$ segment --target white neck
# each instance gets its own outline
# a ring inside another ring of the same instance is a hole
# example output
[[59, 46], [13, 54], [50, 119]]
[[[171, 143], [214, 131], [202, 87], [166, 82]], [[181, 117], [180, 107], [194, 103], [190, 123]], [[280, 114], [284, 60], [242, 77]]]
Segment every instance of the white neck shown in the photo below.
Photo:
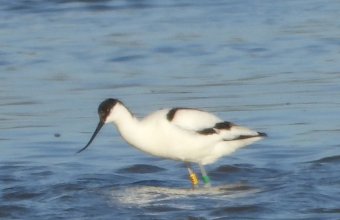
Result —
[[143, 139], [145, 138], [144, 132], [140, 121], [135, 117], [132, 114], [124, 105], [120, 104], [119, 104], [114, 108], [115, 114], [115, 120], [114, 122], [117, 128], [121, 135], [128, 143], [137, 148], [143, 151], [146, 151], [148, 146], [144, 146], [140, 144], [143, 143]]
[[124, 126], [131, 125], [135, 123], [139, 122], [137, 118], [133, 116], [131, 112], [122, 104], [118, 103], [114, 108], [114, 122], [118, 128], [119, 130]]

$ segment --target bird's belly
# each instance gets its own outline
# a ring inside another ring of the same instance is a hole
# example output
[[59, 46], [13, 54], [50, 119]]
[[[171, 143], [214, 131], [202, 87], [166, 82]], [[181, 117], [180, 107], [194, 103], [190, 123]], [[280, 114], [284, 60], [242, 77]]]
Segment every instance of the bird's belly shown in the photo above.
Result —
[[162, 125], [146, 127], [141, 132], [137, 132], [132, 135], [129, 133], [124, 133], [126, 134], [124, 138], [129, 144], [146, 153], [159, 157], [175, 160], [190, 162], [200, 162], [203, 158], [207, 156], [216, 142], [210, 137], [206, 136], [198, 135], [171, 127], [165, 124]]
[[204, 158], [209, 155], [214, 144], [213, 143], [209, 144], [205, 143], [205, 141], [201, 141], [201, 142], [191, 138], [188, 139], [184, 138], [176, 138], [169, 135], [154, 137], [153, 140], [145, 144], [148, 146], [143, 146], [138, 148], [145, 152], [155, 156], [169, 159], [182, 161], [189, 162], [200, 162]]

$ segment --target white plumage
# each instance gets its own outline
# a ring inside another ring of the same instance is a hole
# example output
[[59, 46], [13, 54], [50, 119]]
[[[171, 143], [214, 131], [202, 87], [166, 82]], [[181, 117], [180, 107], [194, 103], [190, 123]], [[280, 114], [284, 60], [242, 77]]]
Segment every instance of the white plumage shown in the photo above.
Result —
[[[100, 104], [98, 110], [100, 121], [95, 132], [86, 146], [79, 151], [80, 152], [87, 148], [93, 140], [103, 125], [107, 123], [114, 123], [121, 135], [129, 144], [142, 151], [155, 156], [181, 161], [188, 163], [192, 162], [200, 164], [202, 173], [205, 172], [203, 165], [212, 163], [224, 156], [230, 154], [239, 148], [243, 147], [261, 139], [267, 134], [259, 132], [224, 121], [212, 114], [201, 110], [186, 108], [163, 109], [155, 112], [142, 119], [138, 119], [124, 106], [122, 102], [116, 99], [107, 99]], [[190, 167], [188, 172], [192, 171]]]

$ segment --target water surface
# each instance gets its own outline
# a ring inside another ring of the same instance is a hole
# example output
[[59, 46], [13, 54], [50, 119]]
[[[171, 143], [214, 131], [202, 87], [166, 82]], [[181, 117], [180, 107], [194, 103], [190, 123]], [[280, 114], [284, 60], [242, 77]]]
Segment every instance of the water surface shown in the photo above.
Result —
[[[338, 17], [340, 3], [333, 1], [310, 0], [294, 1], [160, 1], [73, 1], [63, 0], [41, 1], [16, 1], [3, 2], [0, 7], [0, 151], [0, 218], [5, 219], [233, 219], [337, 219], [340, 212], [340, 146], [338, 140], [340, 129], [340, 64], [340, 23]], [[212, 188], [191, 191], [184, 164], [148, 156], [128, 146], [112, 126], [106, 126], [89, 149], [78, 155], [74, 153], [86, 144], [97, 123], [97, 105], [107, 97], [120, 98], [136, 115], [141, 117], [156, 109], [175, 106], [201, 108], [212, 112], [227, 120], [268, 133], [270, 137], [206, 167], [214, 183]]]

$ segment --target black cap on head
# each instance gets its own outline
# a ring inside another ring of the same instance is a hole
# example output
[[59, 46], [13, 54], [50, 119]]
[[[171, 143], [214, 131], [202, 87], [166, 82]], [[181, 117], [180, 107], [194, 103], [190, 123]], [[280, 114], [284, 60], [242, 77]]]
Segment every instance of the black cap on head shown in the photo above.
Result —
[[110, 113], [111, 109], [120, 101], [116, 99], [106, 99], [99, 105], [98, 110], [99, 117], [100, 119], [96, 129], [95, 130], [92, 136], [86, 146], [79, 150], [77, 153], [79, 153], [86, 149], [92, 142], [103, 126], [107, 117]]
[[100, 121], [104, 122], [106, 118], [110, 113], [111, 109], [120, 101], [116, 99], [115, 99], [110, 98], [105, 100], [99, 105], [98, 110], [98, 112], [100, 120]]

